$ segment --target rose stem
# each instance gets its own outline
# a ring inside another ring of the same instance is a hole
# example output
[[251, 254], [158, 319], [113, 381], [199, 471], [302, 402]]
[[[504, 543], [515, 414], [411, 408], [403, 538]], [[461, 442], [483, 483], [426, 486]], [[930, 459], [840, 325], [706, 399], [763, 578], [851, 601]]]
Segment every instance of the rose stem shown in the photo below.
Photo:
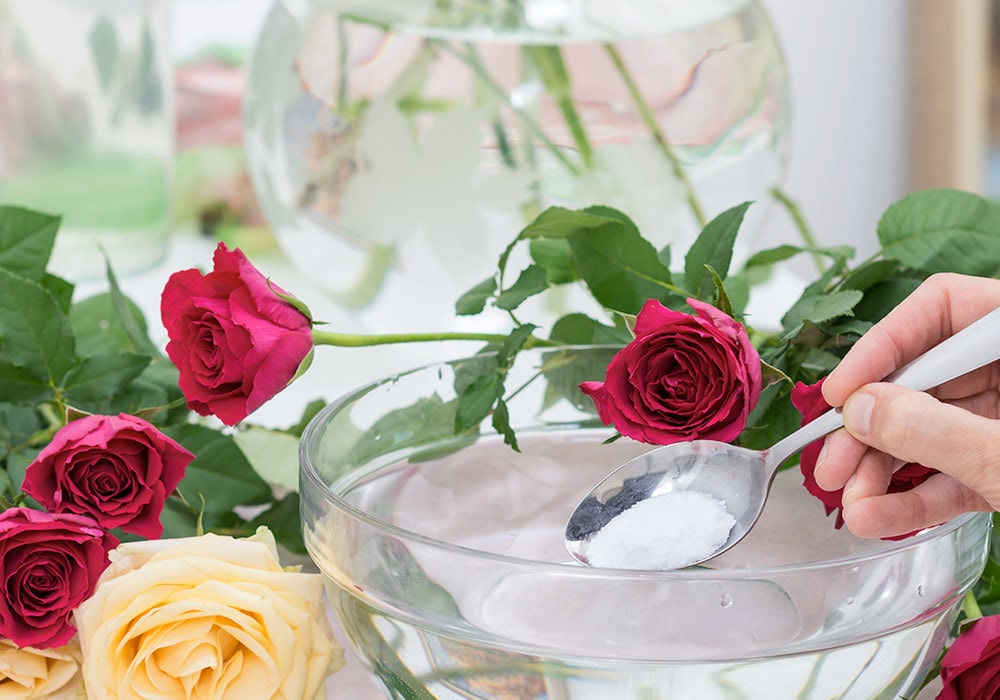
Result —
[[[349, 334], [316, 330], [312, 330], [313, 340], [316, 345], [326, 345], [344, 347], [360, 347], [380, 345], [446, 341], [454, 340], [459, 341], [502, 342], [509, 336], [502, 334], [452, 332], [424, 333], [370, 334]], [[525, 344], [526, 348], [539, 346], [550, 347], [560, 347], [565, 344], [557, 341], [529, 337]]]
[[668, 161], [676, 178], [682, 185], [686, 191], [688, 204], [698, 224], [703, 228], [707, 222], [707, 218], [683, 166], [664, 135], [651, 110], [616, 48], [610, 44], [605, 44], [605, 49], [616, 69], [626, 86], [644, 122], [649, 129], [654, 140]]
[[[807, 247], [814, 249], [818, 248], [818, 244], [798, 206], [783, 190], [776, 186], [771, 188], [771, 194], [786, 210], [793, 221], [798, 231], [800, 236]], [[821, 274], [824, 270], [822, 256], [814, 250], [812, 254], [816, 267]]]

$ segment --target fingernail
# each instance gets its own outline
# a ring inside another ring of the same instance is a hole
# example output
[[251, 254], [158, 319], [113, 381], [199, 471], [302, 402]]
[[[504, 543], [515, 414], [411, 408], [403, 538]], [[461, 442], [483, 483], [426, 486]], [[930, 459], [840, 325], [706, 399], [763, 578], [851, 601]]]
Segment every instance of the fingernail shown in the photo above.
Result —
[[856, 475], [852, 475], [845, 484], [843, 489], [843, 493], [842, 500], [847, 500], [856, 482]]
[[849, 397], [843, 408], [843, 416], [845, 424], [856, 435], [865, 436], [869, 433], [871, 418], [876, 399], [871, 394], [860, 392]]

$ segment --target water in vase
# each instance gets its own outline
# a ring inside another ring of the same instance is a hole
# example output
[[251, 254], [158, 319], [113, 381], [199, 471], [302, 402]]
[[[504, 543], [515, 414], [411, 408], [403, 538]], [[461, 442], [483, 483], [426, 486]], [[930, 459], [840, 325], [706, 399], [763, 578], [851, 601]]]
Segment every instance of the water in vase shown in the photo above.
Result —
[[458, 295], [488, 275], [498, 253], [532, 217], [548, 206], [611, 205], [626, 212], [654, 244], [685, 249], [699, 228], [698, 220], [746, 200], [764, 198], [780, 174], [787, 119], [786, 73], [767, 18], [755, 1], [609, 3], [598, 1], [392, 3], [368, 0], [362, 3], [330, 2], [277, 3], [260, 39], [250, 73], [247, 101], [248, 158], [261, 201], [287, 252], [311, 276], [324, 282], [344, 307], [374, 311], [365, 318], [394, 329], [452, 320], [451, 304]]

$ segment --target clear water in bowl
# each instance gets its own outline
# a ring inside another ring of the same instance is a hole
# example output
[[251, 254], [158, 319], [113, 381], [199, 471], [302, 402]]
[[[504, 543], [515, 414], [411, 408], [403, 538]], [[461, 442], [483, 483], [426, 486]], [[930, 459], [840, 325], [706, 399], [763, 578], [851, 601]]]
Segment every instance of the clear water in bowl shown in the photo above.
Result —
[[986, 537], [985, 515], [971, 516], [905, 543], [862, 540], [834, 529], [821, 504], [804, 491], [797, 470], [780, 473], [761, 522], [742, 544], [704, 569], [671, 574], [585, 569], [573, 563], [562, 546], [562, 531], [571, 508], [608, 469], [649, 448], [626, 440], [604, 445], [607, 432], [575, 430], [521, 434], [521, 455], [489, 437], [437, 460], [390, 463], [345, 477], [331, 488], [348, 507], [331, 507], [305, 531], [311, 555], [328, 577], [330, 596], [354, 645], [394, 698], [402, 685], [419, 698], [633, 699], [888, 698], [914, 691], [939, 652], [962, 594], [981, 569]]

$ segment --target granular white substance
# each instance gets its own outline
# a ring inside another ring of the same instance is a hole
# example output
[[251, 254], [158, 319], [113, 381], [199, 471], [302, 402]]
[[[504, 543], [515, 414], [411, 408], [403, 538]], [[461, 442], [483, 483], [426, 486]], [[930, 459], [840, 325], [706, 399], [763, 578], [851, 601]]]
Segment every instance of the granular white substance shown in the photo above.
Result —
[[723, 503], [708, 494], [696, 491], [679, 491], [666, 493], [640, 502], [619, 514], [594, 535], [587, 548], [587, 559], [592, 566], [626, 569], [651, 570], [664, 570], [681, 568], [709, 557], [726, 543], [735, 520]]

